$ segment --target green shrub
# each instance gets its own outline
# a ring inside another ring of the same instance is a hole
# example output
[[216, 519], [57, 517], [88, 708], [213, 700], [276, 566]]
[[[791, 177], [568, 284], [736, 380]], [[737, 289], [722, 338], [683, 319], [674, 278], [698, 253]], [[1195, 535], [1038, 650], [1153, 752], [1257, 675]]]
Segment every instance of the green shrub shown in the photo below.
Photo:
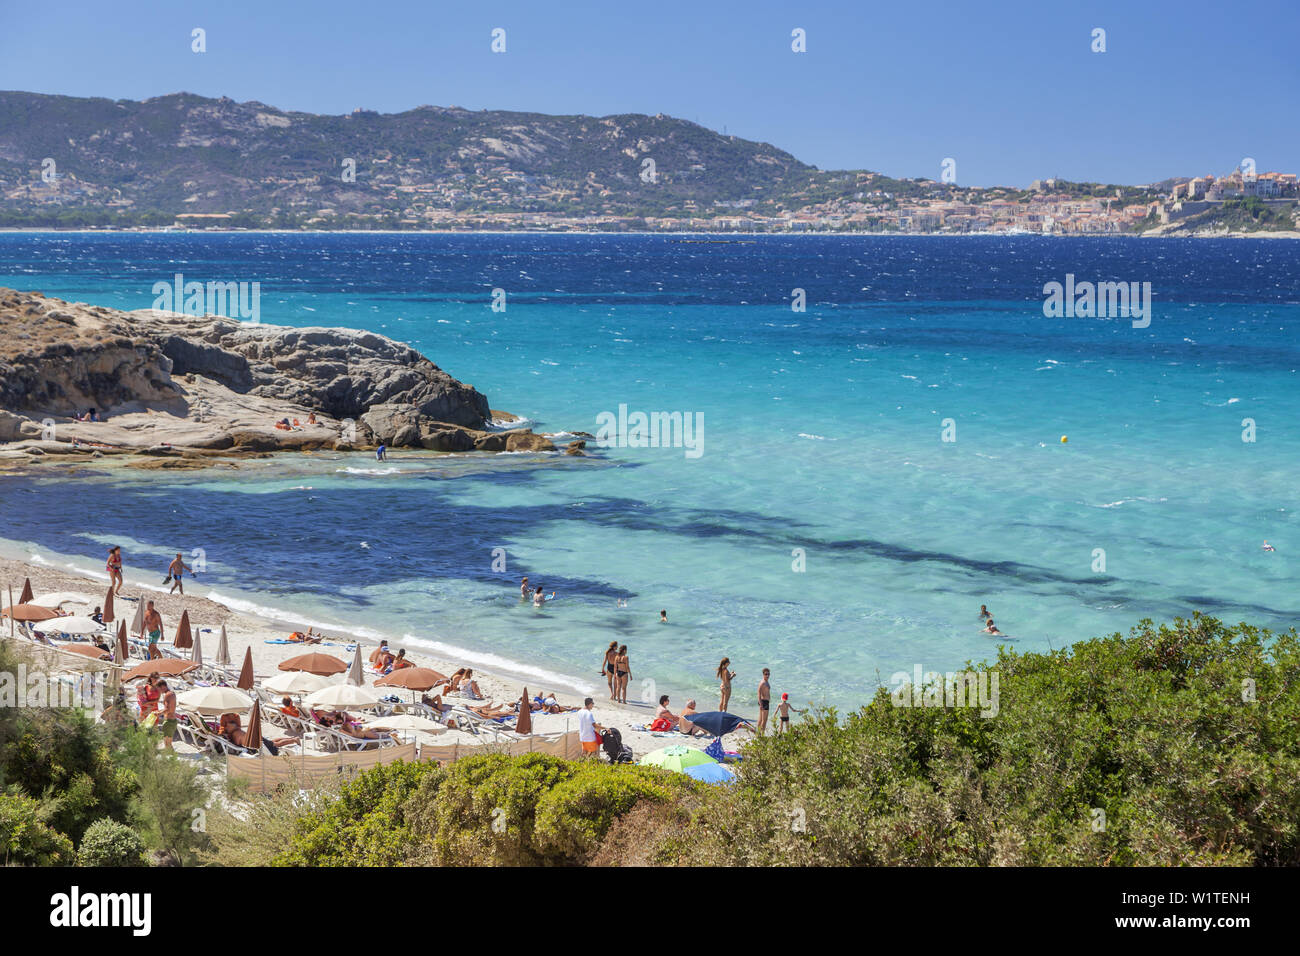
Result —
[[40, 802], [20, 792], [14, 787], [0, 794], [0, 865], [60, 866], [70, 864], [75, 856], [72, 841], [49, 826], [47, 811]]
[[133, 867], [145, 865], [145, 845], [137, 833], [129, 827], [108, 818], [102, 818], [88, 827], [78, 850], [78, 865], [85, 867]]

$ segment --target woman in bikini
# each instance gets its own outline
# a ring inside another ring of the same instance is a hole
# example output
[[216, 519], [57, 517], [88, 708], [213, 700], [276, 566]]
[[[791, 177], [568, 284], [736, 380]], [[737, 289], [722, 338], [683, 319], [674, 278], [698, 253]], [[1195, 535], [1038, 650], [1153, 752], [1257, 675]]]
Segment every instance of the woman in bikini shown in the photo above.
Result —
[[729, 670], [729, 658], [724, 657], [721, 661], [716, 673], [720, 683], [720, 702], [718, 710], [725, 713], [732, 691], [732, 681], [737, 674]]
[[121, 546], [115, 546], [108, 551], [106, 568], [110, 576], [110, 586], [115, 587], [114, 594], [118, 596], [123, 585]]
[[616, 677], [616, 702], [627, 704], [626, 694], [628, 683], [631, 676], [630, 665], [627, 645], [620, 645], [615, 659]]
[[609, 687], [610, 693], [609, 699], [615, 699], [615, 659], [617, 655], [618, 642], [616, 640], [611, 642], [605, 652], [602, 667], [602, 674], [607, 677], [607, 682]]

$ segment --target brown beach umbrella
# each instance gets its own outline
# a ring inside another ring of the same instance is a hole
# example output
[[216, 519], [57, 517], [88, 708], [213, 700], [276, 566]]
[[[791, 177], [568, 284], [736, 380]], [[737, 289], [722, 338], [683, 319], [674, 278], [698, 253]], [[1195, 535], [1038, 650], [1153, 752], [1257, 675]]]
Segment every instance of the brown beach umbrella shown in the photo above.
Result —
[[110, 584], [102, 607], [102, 618], [105, 623], [111, 622], [115, 619], [114, 606], [114, 592], [112, 584]]
[[292, 658], [279, 664], [279, 669], [283, 671], [304, 671], [321, 676], [329, 676], [347, 671], [349, 666], [338, 658], [322, 653], [310, 653]]
[[136, 602], [136, 611], [131, 626], [131, 631], [139, 637], [143, 637], [144, 633], [144, 625], [145, 603], [143, 599], [139, 598]]
[[254, 686], [254, 677], [253, 662], [251, 654], [251, 646], [246, 651], [244, 662], [236, 685], [238, 689], [245, 690], [252, 690]]
[[60, 646], [59, 649], [65, 652], [74, 653], [83, 656], [95, 659], [104, 660], [110, 657], [110, 652], [93, 645], [81, 644], [66, 644]]
[[16, 621], [39, 622], [49, 620], [59, 616], [54, 610], [32, 604], [21, 603], [17, 605], [0, 610], [0, 617], [10, 617]]
[[399, 687], [416, 691], [426, 691], [441, 684], [446, 683], [448, 679], [443, 675], [431, 669], [422, 667], [413, 667], [397, 670], [390, 674], [375, 680], [374, 687], [384, 686]]
[[223, 622], [221, 629], [221, 634], [216, 654], [215, 663], [221, 666], [227, 666], [231, 663], [228, 645], [226, 627]]
[[260, 752], [262, 736], [261, 731], [261, 722], [260, 701], [255, 699], [245, 732], [245, 746], [256, 752]]
[[19, 604], [26, 604], [32, 601], [34, 594], [29, 578], [25, 578], [23, 588], [19, 600]]
[[117, 638], [117, 662], [124, 665], [129, 656], [127, 636], [127, 627], [126, 622], [124, 619], [119, 622], [119, 626]]
[[166, 658], [143, 661], [123, 674], [122, 680], [124, 682], [146, 677], [153, 673], [157, 673], [163, 676], [176, 676], [184, 674], [196, 669], [196, 665], [192, 662], [176, 658]]
[[187, 609], [182, 614], [181, 618], [174, 635], [173, 646], [178, 649], [187, 649], [193, 647], [193, 637]]
[[516, 733], [523, 735], [532, 734], [531, 705], [527, 689], [525, 686], [519, 705], [519, 715], [515, 729]]

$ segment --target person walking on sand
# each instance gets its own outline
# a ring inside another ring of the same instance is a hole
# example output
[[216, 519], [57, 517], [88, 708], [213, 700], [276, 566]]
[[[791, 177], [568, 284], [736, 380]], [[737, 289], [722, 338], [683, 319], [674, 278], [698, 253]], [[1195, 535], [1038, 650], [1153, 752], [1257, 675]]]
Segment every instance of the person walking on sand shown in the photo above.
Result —
[[602, 725], [596, 724], [593, 711], [594, 699], [588, 696], [584, 701], [583, 708], [578, 711], [579, 735], [584, 759], [598, 752], [601, 743], [599, 732], [605, 729]]
[[147, 603], [144, 618], [144, 624], [148, 639], [148, 654], [151, 659], [162, 657], [161, 651], [157, 646], [162, 637], [163, 625], [160, 613], [155, 609], [154, 603], [151, 599]]
[[606, 676], [610, 692], [609, 700], [615, 700], [615, 660], [617, 656], [618, 641], [611, 641], [604, 654], [601, 673]]
[[615, 700], [623, 704], [627, 703], [626, 695], [628, 683], [631, 676], [630, 661], [628, 654], [628, 647], [624, 644], [619, 647], [615, 660], [616, 675], [615, 688]]
[[176, 694], [170, 688], [166, 681], [159, 681], [158, 688], [162, 692], [161, 701], [161, 729], [166, 749], [173, 750], [172, 742], [177, 728], [176, 701]]
[[729, 657], [724, 657], [719, 664], [716, 674], [720, 682], [720, 702], [717, 710], [726, 712], [732, 691], [732, 681], [737, 674], [729, 670]]
[[768, 720], [770, 707], [770, 669], [764, 668], [762, 672], [762, 680], [758, 686], [759, 715], [758, 720], [758, 732], [763, 735]]
[[172, 583], [169, 594], [178, 592], [183, 595], [183, 575], [186, 570], [193, 574], [193, 569], [184, 564], [182, 553], [178, 552], [168, 568], [168, 578]]
[[123, 583], [121, 550], [120, 546], [115, 546], [108, 551], [106, 568], [110, 576], [110, 586], [115, 588], [114, 594], [119, 596]]
[[779, 719], [776, 732], [779, 734], [789, 729], [789, 725], [790, 719], [789, 715], [791, 711], [802, 714], [807, 711], [795, 708], [789, 703], [789, 693], [783, 693], [781, 700], [777, 707], [778, 715]]

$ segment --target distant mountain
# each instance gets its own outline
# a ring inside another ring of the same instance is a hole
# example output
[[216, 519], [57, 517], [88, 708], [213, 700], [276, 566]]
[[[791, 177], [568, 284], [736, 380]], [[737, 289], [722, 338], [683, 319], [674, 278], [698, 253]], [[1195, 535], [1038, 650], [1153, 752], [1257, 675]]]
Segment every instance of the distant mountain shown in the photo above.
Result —
[[[808, 186], [818, 171], [775, 147], [717, 133], [693, 123], [662, 115], [566, 116], [425, 106], [393, 115], [360, 110], [339, 117], [290, 112], [253, 101], [243, 103], [179, 93], [135, 102], [0, 91], [0, 211], [49, 205], [156, 213], [167, 221], [181, 213], [242, 213], [257, 218], [306, 214], [403, 216], [429, 208], [480, 213], [501, 210], [544, 213], [638, 215], [683, 211], [684, 203], [747, 202], [788, 197]], [[55, 179], [41, 177], [52, 159]]]

